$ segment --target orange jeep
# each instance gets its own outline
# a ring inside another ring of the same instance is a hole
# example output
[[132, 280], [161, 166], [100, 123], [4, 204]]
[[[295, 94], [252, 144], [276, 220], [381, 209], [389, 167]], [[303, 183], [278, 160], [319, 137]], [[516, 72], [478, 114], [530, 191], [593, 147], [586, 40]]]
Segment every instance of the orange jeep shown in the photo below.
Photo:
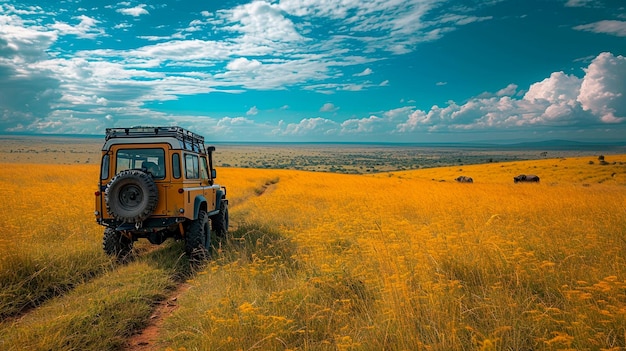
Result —
[[99, 187], [95, 194], [95, 211], [96, 221], [105, 227], [103, 241], [104, 252], [123, 260], [131, 253], [134, 241], [146, 237], [150, 243], [159, 245], [169, 238], [184, 240], [186, 254], [193, 260], [205, 259], [210, 252], [212, 231], [217, 237], [224, 237], [229, 230], [228, 205], [225, 187], [214, 183], [216, 176], [212, 158], [215, 146], [204, 147], [204, 137], [179, 127], [134, 127], [130, 128], [107, 128], [102, 153]]

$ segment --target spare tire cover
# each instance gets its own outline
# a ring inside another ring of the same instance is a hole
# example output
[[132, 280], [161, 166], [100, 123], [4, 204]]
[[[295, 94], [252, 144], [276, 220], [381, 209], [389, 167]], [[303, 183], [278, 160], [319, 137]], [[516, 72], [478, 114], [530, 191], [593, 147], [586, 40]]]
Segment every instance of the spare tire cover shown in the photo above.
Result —
[[158, 189], [153, 179], [145, 172], [138, 170], [126, 170], [117, 174], [110, 182], [105, 192], [105, 200], [108, 212], [116, 219], [126, 223], [132, 223], [144, 221], [153, 212], [157, 205], [158, 201]]

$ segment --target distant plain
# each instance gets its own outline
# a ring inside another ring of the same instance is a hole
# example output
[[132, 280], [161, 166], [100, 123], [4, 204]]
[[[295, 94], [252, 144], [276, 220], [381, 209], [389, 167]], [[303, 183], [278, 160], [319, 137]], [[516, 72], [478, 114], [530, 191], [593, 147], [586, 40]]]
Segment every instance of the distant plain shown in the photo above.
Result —
[[[626, 153], [626, 146], [599, 145], [557, 144], [553, 142], [526, 144], [498, 145], [476, 144], [395, 144], [365, 143], [361, 144], [345, 143], [213, 143], [207, 142], [207, 145], [216, 145], [215, 161], [217, 167], [277, 169], [288, 169], [338, 173], [361, 174], [451, 166], [555, 158], [608, 155]], [[6, 136], [0, 136], [0, 162], [16, 163], [65, 164], [99, 164], [104, 138], [87, 137], [35, 136]]]

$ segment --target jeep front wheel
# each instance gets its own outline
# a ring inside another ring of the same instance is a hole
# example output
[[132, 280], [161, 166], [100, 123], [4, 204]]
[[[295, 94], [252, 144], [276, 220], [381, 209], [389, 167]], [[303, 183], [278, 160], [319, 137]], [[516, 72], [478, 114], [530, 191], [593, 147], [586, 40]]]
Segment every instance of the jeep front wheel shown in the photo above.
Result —
[[225, 237], [228, 232], [229, 225], [228, 208], [228, 203], [226, 200], [222, 200], [220, 204], [220, 208], [219, 213], [211, 217], [211, 223], [212, 229], [216, 234], [217, 238], [221, 238]]
[[123, 260], [127, 259], [131, 252], [133, 245], [133, 241], [112, 228], [106, 228], [104, 232], [103, 241], [103, 249], [107, 255], [115, 257], [119, 260]]
[[198, 218], [192, 221], [187, 228], [185, 235], [185, 251], [191, 261], [200, 261], [208, 259], [210, 243], [211, 245], [210, 235], [209, 218], [206, 211], [201, 210], [198, 214]]
[[118, 220], [127, 223], [131, 223], [140, 222], [147, 218], [153, 212], [157, 205], [158, 201], [158, 190], [154, 181], [148, 174], [138, 170], [125, 170], [116, 175], [109, 184], [105, 192], [105, 199], [108, 212]]

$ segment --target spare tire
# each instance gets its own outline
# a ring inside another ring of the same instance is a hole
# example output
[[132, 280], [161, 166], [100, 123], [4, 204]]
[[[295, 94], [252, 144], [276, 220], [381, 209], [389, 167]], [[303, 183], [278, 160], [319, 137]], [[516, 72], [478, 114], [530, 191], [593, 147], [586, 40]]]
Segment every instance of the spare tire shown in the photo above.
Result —
[[134, 223], [143, 221], [153, 212], [157, 205], [158, 201], [158, 189], [153, 179], [146, 173], [139, 170], [126, 170], [117, 174], [110, 182], [105, 192], [105, 199], [108, 213], [118, 220], [127, 223]]

